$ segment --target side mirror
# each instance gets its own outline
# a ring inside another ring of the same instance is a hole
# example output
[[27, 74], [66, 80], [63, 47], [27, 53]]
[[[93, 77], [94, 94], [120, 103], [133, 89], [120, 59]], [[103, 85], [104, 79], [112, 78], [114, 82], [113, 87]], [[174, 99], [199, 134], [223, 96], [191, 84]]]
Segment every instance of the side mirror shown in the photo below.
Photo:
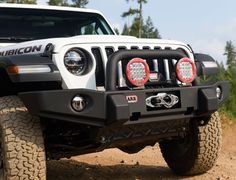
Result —
[[218, 63], [210, 56], [209, 55], [196, 53], [194, 56], [197, 68], [197, 74], [200, 75], [215, 75], [219, 73], [220, 71], [220, 69]]

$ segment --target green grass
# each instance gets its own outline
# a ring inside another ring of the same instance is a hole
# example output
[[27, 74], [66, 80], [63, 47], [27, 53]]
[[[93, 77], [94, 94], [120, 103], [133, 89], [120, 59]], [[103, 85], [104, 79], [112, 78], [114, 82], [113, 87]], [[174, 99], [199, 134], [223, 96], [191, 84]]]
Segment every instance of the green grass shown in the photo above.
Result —
[[236, 117], [233, 115], [234, 114], [228, 111], [226, 111], [222, 108], [220, 108], [219, 111], [220, 114], [228, 119], [233, 122], [236, 123]]

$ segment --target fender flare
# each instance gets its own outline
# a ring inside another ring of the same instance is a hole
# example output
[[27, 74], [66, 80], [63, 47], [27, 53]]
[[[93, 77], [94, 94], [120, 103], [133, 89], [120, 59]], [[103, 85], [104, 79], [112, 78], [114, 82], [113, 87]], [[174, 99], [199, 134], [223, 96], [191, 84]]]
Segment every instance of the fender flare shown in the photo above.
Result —
[[[53, 63], [51, 58], [47, 56], [43, 56], [39, 54], [35, 54], [34, 55], [30, 55], [10, 56], [4, 56], [0, 57], [0, 68], [5, 69], [6, 72], [13, 83], [22, 82], [34, 82], [53, 81], [61, 81], [61, 76], [58, 69], [54, 63]], [[29, 65], [47, 65], [51, 68], [51, 72], [45, 73], [34, 73], [16, 74], [12, 74], [8, 72], [8, 67], [13, 66], [26, 66]]]
[[197, 73], [199, 76], [202, 75], [215, 75], [219, 73], [220, 72], [220, 68], [218, 62], [210, 56], [206, 54], [195, 53], [194, 56], [197, 67]]

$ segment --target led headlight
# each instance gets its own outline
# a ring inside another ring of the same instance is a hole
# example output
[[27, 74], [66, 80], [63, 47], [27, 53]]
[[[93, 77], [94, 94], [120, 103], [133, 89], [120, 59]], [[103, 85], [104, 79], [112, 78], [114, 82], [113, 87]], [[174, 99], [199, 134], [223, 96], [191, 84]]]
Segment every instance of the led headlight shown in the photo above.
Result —
[[177, 76], [180, 81], [184, 83], [189, 83], [193, 82], [196, 76], [196, 67], [194, 63], [191, 59], [187, 58], [183, 58], [179, 60], [176, 66], [176, 70]]
[[127, 78], [129, 81], [129, 82], [135, 86], [142, 86], [148, 81], [149, 75], [149, 67], [145, 60], [138, 58], [134, 58], [127, 64], [126, 71]]
[[64, 63], [68, 71], [73, 74], [77, 76], [81, 75], [86, 71], [87, 67], [87, 61], [86, 56], [81, 50], [77, 49], [72, 49], [67, 52], [64, 57]]

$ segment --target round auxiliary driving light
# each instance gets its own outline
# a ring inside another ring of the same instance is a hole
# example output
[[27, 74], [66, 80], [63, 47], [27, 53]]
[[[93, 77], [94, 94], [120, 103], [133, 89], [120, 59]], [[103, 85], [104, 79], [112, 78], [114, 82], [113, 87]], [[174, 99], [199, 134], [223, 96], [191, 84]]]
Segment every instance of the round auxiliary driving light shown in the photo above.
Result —
[[219, 99], [221, 99], [222, 95], [222, 91], [220, 87], [217, 87], [216, 90], [216, 97]]
[[179, 80], [183, 83], [192, 83], [190, 82], [194, 81], [196, 74], [196, 67], [194, 63], [191, 59], [187, 58], [183, 58], [179, 60], [176, 66], [176, 73]]
[[142, 86], [148, 81], [149, 77], [149, 67], [145, 60], [144, 60], [140, 58], [134, 58], [127, 64], [126, 71], [127, 78], [130, 83], [135, 86]]
[[79, 96], [75, 96], [72, 100], [72, 108], [76, 111], [80, 112], [84, 110], [86, 107], [86, 101], [83, 97]]
[[86, 71], [87, 67], [87, 61], [86, 56], [81, 50], [77, 49], [72, 49], [67, 52], [64, 57], [64, 63], [68, 71], [74, 75], [78, 76], [83, 74]]

